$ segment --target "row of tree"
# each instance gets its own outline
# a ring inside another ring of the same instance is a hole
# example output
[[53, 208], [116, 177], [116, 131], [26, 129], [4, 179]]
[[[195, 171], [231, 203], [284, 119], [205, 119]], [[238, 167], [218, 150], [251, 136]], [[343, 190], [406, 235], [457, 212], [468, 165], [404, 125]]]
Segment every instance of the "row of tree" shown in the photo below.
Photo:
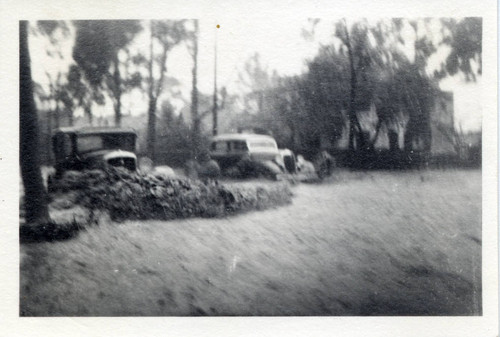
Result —
[[[198, 24], [197, 20], [172, 20], [152, 21], [145, 23], [134, 20], [109, 20], [105, 21], [38, 21], [34, 26], [25, 21], [20, 22], [20, 132], [21, 149], [20, 162], [25, 194], [26, 222], [32, 224], [42, 224], [48, 222], [47, 202], [40, 171], [39, 117], [44, 116], [49, 135], [52, 129], [60, 127], [62, 117], [66, 120], [66, 125], [73, 126], [75, 110], [82, 109], [87, 117], [89, 124], [93, 124], [93, 106], [105, 104], [107, 98], [112, 101], [114, 112], [114, 125], [121, 126], [122, 121], [122, 99], [125, 94], [136, 88], [140, 89], [147, 93], [148, 104], [147, 153], [151, 158], [155, 158], [156, 130], [156, 113], [160, 96], [166, 91], [165, 86], [177, 84], [175, 80], [167, 77], [167, 59], [172, 49], [184, 43], [188, 46], [193, 58], [193, 81], [191, 109], [193, 128], [192, 136], [194, 144], [198, 144], [200, 119], [197, 110], [197, 54]], [[28, 39], [29, 35], [45, 37], [50, 43], [45, 49], [47, 55], [53, 58], [54, 63], [68, 64], [68, 69], [60, 69], [55, 76], [46, 72], [49, 89], [32, 79]], [[149, 50], [133, 52], [131, 48], [132, 42], [142, 30], [148, 30], [149, 40]], [[72, 62], [65, 61], [61, 48], [62, 40], [74, 38]], [[47, 110], [47, 114], [38, 116], [37, 105], [40, 110]], [[174, 121], [166, 114], [168, 123]]]
[[[246, 70], [249, 92], [245, 97], [245, 111], [250, 113], [244, 122], [271, 130], [282, 145], [300, 151], [317, 151], [322, 139], [334, 145], [347, 132], [349, 150], [354, 151], [372, 149], [382, 130], [394, 134], [404, 133], [404, 149], [429, 151], [431, 146], [431, 113], [439, 90], [438, 83], [442, 78], [460, 73], [466, 81], [474, 81], [481, 73], [481, 53], [482, 23], [480, 18], [466, 18], [461, 20], [449, 19], [424, 19], [418, 20], [396, 19], [373, 22], [362, 20], [351, 23], [341, 20], [334, 24], [334, 38], [331, 43], [321, 46], [316, 56], [307, 62], [307, 70], [304, 74], [295, 76], [279, 76], [275, 73], [269, 74], [256, 55], [247, 62]], [[375, 110], [377, 122], [369, 129], [362, 127], [359, 113], [371, 109]], [[430, 58], [444, 51], [449, 54], [433, 71], [428, 65]], [[454, 138], [458, 139], [453, 125], [445, 125], [446, 131]], [[320, 20], [312, 20], [312, 27], [318, 24]], [[307, 36], [314, 37], [313, 28]]]
[[[404, 133], [404, 148], [429, 150], [431, 144], [430, 117], [440, 78], [461, 72], [467, 80], [474, 80], [481, 72], [481, 35], [482, 23], [480, 18], [466, 18], [461, 20], [447, 19], [422, 19], [416, 20], [396, 19], [373, 22], [362, 20], [351, 23], [341, 20], [333, 24], [333, 38], [331, 43], [321, 46], [316, 56], [308, 62], [308, 69], [303, 75], [283, 77], [267, 71], [256, 54], [247, 63], [240, 76], [240, 81], [248, 93], [239, 97], [243, 110], [231, 105], [231, 110], [241, 110], [244, 116], [226, 116], [216, 124], [241, 126], [242, 121], [272, 130], [283, 145], [299, 150], [306, 150], [317, 147], [321, 139], [327, 139], [332, 145], [347, 132], [349, 150], [372, 149], [382, 130], [396, 134]], [[48, 103], [47, 131], [60, 126], [59, 116], [66, 116], [67, 124], [72, 125], [74, 111], [81, 108], [92, 125], [93, 106], [105, 104], [106, 98], [112, 101], [115, 115], [114, 124], [120, 127], [122, 119], [122, 97], [132, 90], [139, 89], [147, 99], [147, 155], [154, 160], [156, 156], [157, 109], [161, 103], [160, 96], [168, 91], [172, 94], [178, 82], [168, 75], [167, 60], [173, 48], [186, 46], [193, 59], [191, 100], [185, 102], [190, 108], [190, 138], [194, 156], [200, 149], [204, 118], [213, 110], [215, 122], [217, 109], [217, 92], [213, 102], [202, 97], [203, 109], [199, 109], [200, 95], [197, 90], [198, 20], [155, 21], [143, 22], [132, 20], [112, 21], [77, 21], [71, 22], [39, 21], [33, 31], [48, 37], [52, 47], [46, 51], [55, 57], [60, 57], [60, 39], [75, 37], [72, 55], [74, 61], [66, 72], [60, 72], [55, 76], [47, 74], [50, 85], [49, 93], [45, 93], [39, 84], [35, 91], [40, 102]], [[362, 127], [358, 115], [359, 111], [366, 110], [375, 105], [377, 122], [370, 131]], [[429, 73], [428, 62], [444, 45], [449, 49], [447, 58], [434, 73]], [[132, 48], [134, 40], [141, 32], [148, 36], [149, 50], [136, 50]], [[309, 39], [314, 38], [314, 29], [320, 20], [311, 20], [311, 30], [305, 32]], [[437, 37], [430, 34], [432, 30], [439, 32]], [[452, 137], [455, 130], [448, 130]]]
[[[461, 20], [448, 19], [420, 20], [393, 19], [374, 22], [363, 20], [350, 23], [343, 19], [333, 24], [333, 41], [320, 47], [315, 57], [307, 62], [307, 69], [302, 75], [280, 76], [276, 73], [269, 73], [256, 53], [248, 62], [239, 79], [247, 93], [237, 97], [216, 90], [212, 105], [209, 97], [198, 92], [197, 60], [199, 27], [197, 20], [169, 20], [142, 22], [133, 20], [89, 21], [39, 21], [30, 28], [27, 22], [20, 22], [21, 163], [27, 208], [26, 217], [27, 223], [42, 223], [47, 216], [45, 200], [39, 166], [37, 107], [48, 111], [46, 125], [48, 130], [61, 126], [60, 118], [64, 116], [69, 126], [73, 124], [75, 110], [81, 109], [91, 125], [94, 107], [111, 100], [114, 111], [114, 125], [121, 126], [124, 96], [138, 88], [147, 98], [146, 153], [152, 160], [156, 158], [158, 141], [178, 148], [188, 140], [191, 155], [196, 156], [203, 144], [203, 121], [213, 108], [216, 113], [219, 95], [221, 109], [227, 101], [227, 111], [236, 110], [218, 120], [227, 127], [256, 126], [272, 130], [281, 145], [303, 152], [318, 152], [324, 139], [333, 144], [347, 132], [349, 150], [362, 151], [372, 149], [382, 129], [404, 133], [404, 147], [408, 150], [419, 148], [426, 150], [431, 146], [430, 112], [434, 103], [438, 79], [459, 73], [472, 82], [481, 72], [482, 23], [480, 18], [466, 18]], [[172, 49], [186, 46], [192, 58], [192, 87], [190, 100], [185, 102], [189, 110], [190, 121], [176, 117], [172, 107], [160, 99], [165, 92], [175, 97], [174, 88], [178, 82], [168, 75], [167, 61]], [[62, 62], [69, 66], [56, 74], [47, 74], [49, 89], [33, 82], [31, 76], [28, 40], [30, 33], [48, 39], [47, 55], [58, 61], [62, 58], [61, 40], [73, 39], [72, 62]], [[359, 112], [375, 106], [377, 122], [371, 131], [363, 127]], [[428, 67], [429, 59], [445, 46], [449, 55], [438, 69], [430, 74]], [[148, 42], [148, 50], [134, 50], [134, 41], [142, 32]], [[314, 39], [314, 28], [320, 20], [311, 20], [311, 28], [306, 35]], [[161, 128], [156, 124], [159, 107]], [[430, 31], [439, 31], [439, 37], [433, 37]]]
[[[156, 20], [145, 22], [133, 20], [85, 21], [60, 22], [52, 21], [38, 21], [31, 29], [32, 35], [42, 35], [50, 41], [51, 48], [47, 48], [47, 54], [55, 58], [54, 62], [69, 63], [68, 69], [62, 69], [55, 75], [47, 73], [50, 90], [46, 91], [42, 85], [36, 85], [35, 94], [40, 105], [49, 111], [46, 124], [48, 130], [61, 126], [61, 117], [65, 120], [67, 125], [73, 125], [75, 111], [81, 109], [87, 117], [89, 125], [93, 124], [93, 110], [96, 105], [104, 105], [108, 99], [112, 102], [114, 113], [114, 126], [121, 126], [123, 113], [123, 97], [138, 88], [147, 99], [147, 114], [148, 118], [147, 137], [147, 155], [154, 160], [156, 149], [157, 109], [161, 103], [159, 98], [166, 93], [175, 94], [175, 87], [179, 84], [176, 79], [168, 75], [167, 61], [171, 51], [180, 46], [187, 47], [193, 59], [193, 82], [191, 102], [192, 132], [193, 144], [199, 144], [200, 124], [204, 114], [198, 114], [198, 95], [197, 84], [198, 20]], [[62, 40], [74, 38], [72, 61], [64, 60], [60, 49]], [[141, 33], [147, 36], [148, 44], [147, 50], [134, 50], [134, 42]]]

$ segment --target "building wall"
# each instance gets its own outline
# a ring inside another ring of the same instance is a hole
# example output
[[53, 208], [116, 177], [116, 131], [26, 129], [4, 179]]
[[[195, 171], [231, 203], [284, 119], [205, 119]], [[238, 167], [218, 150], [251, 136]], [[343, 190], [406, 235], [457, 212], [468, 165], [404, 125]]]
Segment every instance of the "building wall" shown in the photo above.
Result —
[[435, 154], [445, 154], [454, 153], [455, 149], [452, 142], [447, 135], [440, 130], [444, 129], [448, 129], [450, 132], [454, 130], [454, 109], [453, 92], [448, 92], [440, 91], [436, 98], [434, 109], [431, 115], [431, 125], [432, 139], [431, 152]]
[[[432, 137], [431, 152], [436, 154], [451, 153], [455, 151], [452, 143], [448, 137], [439, 130], [438, 125], [453, 130], [454, 121], [453, 118], [453, 93], [440, 91], [436, 97], [435, 105], [431, 114], [431, 129]], [[361, 126], [365, 131], [369, 132], [371, 138], [374, 136], [378, 118], [376, 112], [375, 106], [372, 104], [369, 110], [361, 111], [357, 113]], [[375, 149], [389, 149], [389, 142], [388, 131], [386, 127], [382, 127], [375, 143]], [[343, 131], [343, 135], [335, 144], [335, 149], [348, 149], [348, 120], [347, 125]], [[398, 127], [398, 138], [399, 148], [403, 150], [404, 144], [404, 136], [405, 130], [403, 126]]]

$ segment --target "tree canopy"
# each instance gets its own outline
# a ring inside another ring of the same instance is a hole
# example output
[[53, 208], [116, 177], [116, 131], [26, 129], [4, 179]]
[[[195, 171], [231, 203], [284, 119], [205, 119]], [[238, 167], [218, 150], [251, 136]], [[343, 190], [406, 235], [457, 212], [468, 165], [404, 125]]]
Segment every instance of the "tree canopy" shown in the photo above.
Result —
[[[431, 142], [431, 114], [439, 88], [438, 83], [442, 77], [463, 74], [466, 80], [474, 80], [481, 72], [481, 18], [466, 18], [461, 20], [441, 19], [397, 19], [373, 21], [363, 20], [351, 22], [340, 20], [333, 24], [334, 37], [331, 43], [321, 45], [315, 57], [307, 61], [307, 71], [301, 75], [289, 77], [272, 77], [259, 62], [259, 57], [253, 56], [247, 63], [244, 74], [252, 79], [247, 86], [253, 89], [245, 97], [245, 110], [260, 112], [255, 115], [261, 126], [274, 130], [281, 142], [299, 148], [321, 147], [325, 142], [334, 145], [347, 133], [349, 137], [349, 148], [359, 150], [373, 148], [381, 130], [404, 134], [404, 148], [408, 150], [416, 149], [429, 151]], [[439, 70], [432, 74], [429, 68], [429, 59], [444, 47], [448, 47], [449, 52]], [[376, 122], [368, 126], [360, 123], [360, 113], [372, 109], [376, 116]], [[314, 39], [314, 31], [319, 20], [309, 20], [311, 28], [303, 31], [303, 36], [309, 40]], [[263, 106], [253, 110], [248, 102], [255, 102], [256, 92]], [[431, 34], [438, 27], [441, 34]]]
[[122, 65], [132, 60], [124, 62], [120, 61], [120, 52], [127, 52], [126, 48], [134, 38], [142, 29], [140, 22], [135, 20], [94, 20], [90, 21], [75, 21], [76, 31], [75, 43], [73, 51], [73, 57], [78, 66], [82, 69], [86, 79], [94, 89], [100, 89], [105, 88], [112, 99], [114, 104], [115, 116], [115, 124], [119, 126], [121, 123], [121, 95], [132, 87], [139, 85], [139, 78], [137, 74], [129, 74], [123, 73], [121, 69]]
[[[281, 145], [304, 151], [337, 146], [348, 139], [349, 148], [354, 151], [372, 149], [381, 135], [390, 132], [399, 134], [405, 140], [399, 143], [407, 149], [427, 149], [432, 136], [430, 132], [430, 116], [439, 87], [438, 82], [445, 77], [459, 75], [468, 81], [475, 81], [482, 71], [481, 53], [482, 18], [446, 19], [417, 19], [395, 18], [377, 20], [365, 19], [328, 22], [318, 19], [310, 19], [302, 32], [303, 38], [312, 43], [319, 25], [329, 25], [331, 33], [330, 41], [320, 44], [314, 56], [304, 61], [306, 65], [302, 73], [289, 76], [279, 74], [269, 67], [258, 53], [254, 53], [246, 62], [235, 86], [216, 93], [220, 118], [219, 127], [223, 132], [249, 126], [271, 130]], [[60, 115], [69, 117], [63, 122], [72, 120], [73, 110], [82, 109], [91, 124], [95, 105], [113, 103], [116, 125], [120, 124], [124, 99], [136, 89], [145, 98], [144, 109], [148, 116], [148, 155], [154, 157], [157, 110], [163, 100], [172, 101], [175, 95], [166, 93], [175, 90], [178, 80], [171, 77], [167, 62], [173, 50], [184, 48], [192, 57], [192, 97], [179, 97], [186, 107], [173, 104], [178, 114], [191, 109], [191, 138], [197, 140], [197, 135], [208, 131], [206, 116], [213, 110], [215, 102], [208, 95], [198, 92], [197, 60], [199, 31], [193, 20], [161, 20], [147, 21], [125, 20], [93, 20], [68, 22], [40, 21], [32, 31], [50, 42], [48, 51], [56, 59], [60, 53], [58, 45], [62, 38], [74, 38], [72, 55], [74, 63], [69, 64], [67, 71], [51, 77], [51, 89], [39, 86], [36, 93], [51, 112], [47, 116], [56, 116], [56, 126]], [[433, 69], [435, 55], [439, 55], [442, 63]], [[376, 116], [368, 119], [364, 116], [368, 111]]]

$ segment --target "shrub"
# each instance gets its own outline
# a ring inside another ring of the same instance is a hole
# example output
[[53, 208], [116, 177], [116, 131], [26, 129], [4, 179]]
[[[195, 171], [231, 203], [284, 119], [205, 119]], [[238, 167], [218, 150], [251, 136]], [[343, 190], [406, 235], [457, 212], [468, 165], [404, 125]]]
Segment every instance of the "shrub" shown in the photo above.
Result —
[[167, 220], [172, 219], [194, 217], [215, 217], [238, 212], [256, 209], [262, 209], [285, 204], [291, 202], [291, 192], [288, 185], [284, 183], [275, 183], [264, 186], [224, 186], [213, 180], [204, 182], [178, 177], [167, 177], [159, 175], [132, 173], [116, 167], [105, 172], [88, 171], [63, 177], [59, 184], [64, 192], [71, 190], [75, 203], [91, 210], [107, 210], [112, 220], [139, 219], [137, 220], [156, 219]]
[[262, 177], [272, 179], [276, 179], [276, 176], [282, 173], [279, 166], [275, 163], [271, 161], [258, 161], [247, 159], [243, 159], [234, 166], [226, 170], [225, 175], [234, 178], [257, 178]]

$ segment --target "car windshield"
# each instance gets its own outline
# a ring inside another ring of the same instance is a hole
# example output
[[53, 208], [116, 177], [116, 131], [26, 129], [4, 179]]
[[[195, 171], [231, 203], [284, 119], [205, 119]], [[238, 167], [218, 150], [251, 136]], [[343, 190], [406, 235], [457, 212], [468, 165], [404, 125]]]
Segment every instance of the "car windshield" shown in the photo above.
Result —
[[119, 149], [134, 152], [135, 150], [135, 134], [130, 134], [124, 133], [122, 134], [119, 133], [115, 134], [108, 134], [86, 135], [79, 135], [77, 138], [77, 149], [79, 153], [101, 150], [114, 149]]
[[257, 141], [251, 141], [249, 144], [251, 148], [276, 148], [276, 143], [272, 142], [274, 141], [266, 140], [259, 140]]
[[211, 150], [214, 151], [224, 151], [224, 152], [229, 150], [229, 143], [224, 141], [214, 141], [216, 142], [212, 142], [211, 146]]

